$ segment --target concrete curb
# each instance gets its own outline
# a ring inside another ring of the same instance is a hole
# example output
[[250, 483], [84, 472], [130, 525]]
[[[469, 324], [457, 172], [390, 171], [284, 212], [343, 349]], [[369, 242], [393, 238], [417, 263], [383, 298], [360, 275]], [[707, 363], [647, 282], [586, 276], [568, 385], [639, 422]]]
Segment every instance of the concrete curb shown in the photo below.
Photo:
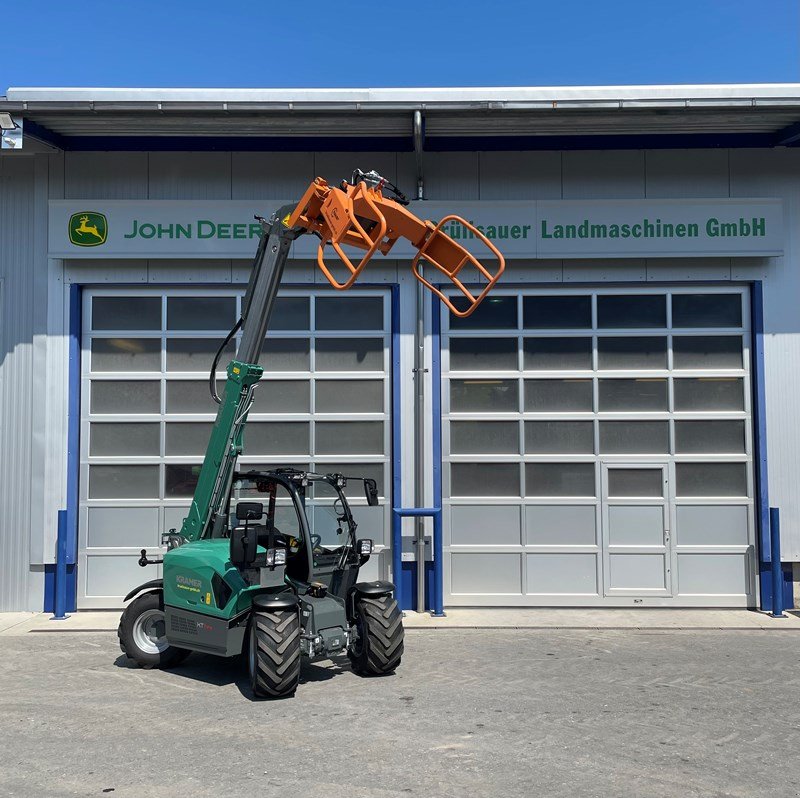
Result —
[[[768, 614], [744, 609], [719, 610], [621, 609], [465, 609], [448, 609], [446, 617], [436, 618], [428, 614], [406, 613], [403, 621], [407, 630], [480, 630], [497, 629], [618, 631], [623, 630], [648, 631], [800, 631], [800, 613], [790, 612], [785, 619], [773, 619]], [[14, 636], [32, 633], [102, 633], [115, 632], [119, 622], [120, 610], [110, 611], [86, 611], [74, 613], [64, 621], [51, 621], [48, 613], [0, 613], [0, 636]]]

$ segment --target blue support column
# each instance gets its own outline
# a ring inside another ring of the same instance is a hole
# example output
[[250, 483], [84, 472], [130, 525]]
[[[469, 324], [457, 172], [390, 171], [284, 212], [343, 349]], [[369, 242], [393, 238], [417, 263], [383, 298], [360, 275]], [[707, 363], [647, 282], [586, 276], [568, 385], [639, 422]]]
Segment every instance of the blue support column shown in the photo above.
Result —
[[58, 519], [54, 596], [54, 613], [50, 620], [64, 620], [70, 617], [66, 614], [67, 592], [67, 548], [68, 526], [68, 514], [66, 510], [58, 510]]
[[444, 617], [443, 600], [443, 539], [442, 516], [442, 424], [441, 401], [441, 304], [435, 300], [432, 304], [432, 344], [431, 348], [432, 414], [432, 458], [434, 505], [437, 513], [433, 516], [433, 536], [434, 582], [432, 616]]
[[781, 559], [780, 530], [780, 514], [778, 508], [769, 508], [771, 568], [772, 602], [770, 615], [775, 618], [785, 618], [783, 596], [783, 576]]

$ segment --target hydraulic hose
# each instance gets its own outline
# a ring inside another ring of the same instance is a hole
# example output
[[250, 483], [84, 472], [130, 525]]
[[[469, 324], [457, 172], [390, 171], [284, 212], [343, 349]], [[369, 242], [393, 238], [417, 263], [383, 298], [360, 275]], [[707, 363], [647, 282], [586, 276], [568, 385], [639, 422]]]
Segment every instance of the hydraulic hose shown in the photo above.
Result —
[[221, 404], [221, 400], [216, 391], [216, 372], [218, 363], [223, 351], [241, 328], [244, 320], [240, 317], [239, 319], [221, 344], [214, 358], [209, 375], [209, 388], [211, 396], [217, 404]]

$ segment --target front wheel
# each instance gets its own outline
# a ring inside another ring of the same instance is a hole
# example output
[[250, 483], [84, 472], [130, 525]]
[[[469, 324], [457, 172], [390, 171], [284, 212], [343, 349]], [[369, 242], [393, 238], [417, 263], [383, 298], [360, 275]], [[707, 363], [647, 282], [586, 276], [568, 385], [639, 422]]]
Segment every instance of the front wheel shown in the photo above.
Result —
[[402, 614], [395, 599], [389, 595], [377, 598], [363, 597], [356, 602], [356, 622], [358, 637], [347, 652], [354, 671], [362, 675], [382, 675], [392, 672], [399, 666], [404, 648], [404, 631], [402, 623]]
[[249, 639], [249, 649], [248, 662], [251, 688], [255, 697], [278, 698], [290, 696], [296, 691], [299, 682], [301, 653], [300, 646], [300, 628], [299, 615], [296, 609], [268, 611], [258, 611], [254, 609], [251, 616]]
[[151, 592], [143, 595], [134, 600], [123, 612], [118, 629], [118, 635], [122, 651], [142, 668], [167, 668], [177, 665], [189, 655], [190, 651], [170, 645], [167, 640], [164, 608], [161, 593]]

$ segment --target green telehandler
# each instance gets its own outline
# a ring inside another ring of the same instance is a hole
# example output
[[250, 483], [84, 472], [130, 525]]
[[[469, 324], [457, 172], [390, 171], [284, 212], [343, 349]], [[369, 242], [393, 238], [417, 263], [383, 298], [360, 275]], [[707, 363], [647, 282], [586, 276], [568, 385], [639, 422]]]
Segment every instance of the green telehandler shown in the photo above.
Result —
[[[257, 698], [292, 696], [299, 683], [301, 658], [324, 658], [346, 652], [355, 671], [362, 675], [387, 674], [399, 665], [403, 651], [402, 615], [394, 596], [394, 584], [384, 581], [358, 581], [359, 571], [372, 554], [373, 542], [359, 537], [345, 489], [361, 482], [368, 506], [378, 505], [378, 487], [373, 479], [343, 474], [320, 474], [288, 468], [238, 471], [236, 461], [243, 450], [245, 426], [263, 370], [258, 362], [291, 242], [307, 232], [319, 236], [318, 265], [335, 289], [348, 290], [377, 250], [385, 255], [400, 237], [407, 239], [417, 250], [411, 271], [459, 317], [472, 313], [505, 269], [503, 257], [481, 232], [459, 217], [447, 216], [436, 225], [415, 217], [402, 193], [378, 173], [356, 171], [352, 179], [334, 187], [317, 177], [297, 204], [282, 207], [268, 219], [259, 218], [262, 231], [239, 320], [219, 349], [210, 371], [209, 388], [219, 407], [190, 508], [179, 532], [173, 529], [161, 537], [166, 550], [162, 560], [149, 559], [143, 549], [139, 565], [162, 564], [162, 578], [143, 583], [128, 594], [118, 630], [121, 651], [145, 668], [165, 668], [181, 663], [192, 650], [230, 658], [245, 653], [252, 692]], [[499, 265], [491, 272], [441, 227], [456, 220], [496, 255]], [[216, 368], [222, 352], [241, 329], [241, 340], [235, 357], [229, 364], [221, 398], [216, 391]], [[460, 293], [456, 300], [421, 274], [423, 262], [448, 278]], [[345, 280], [339, 281], [324, 263], [324, 246], [331, 245], [346, 267]], [[466, 265], [475, 269], [470, 279], [480, 279], [480, 292], [473, 292], [461, 273]], [[343, 246], [366, 251], [357, 266], [352, 263]]]

